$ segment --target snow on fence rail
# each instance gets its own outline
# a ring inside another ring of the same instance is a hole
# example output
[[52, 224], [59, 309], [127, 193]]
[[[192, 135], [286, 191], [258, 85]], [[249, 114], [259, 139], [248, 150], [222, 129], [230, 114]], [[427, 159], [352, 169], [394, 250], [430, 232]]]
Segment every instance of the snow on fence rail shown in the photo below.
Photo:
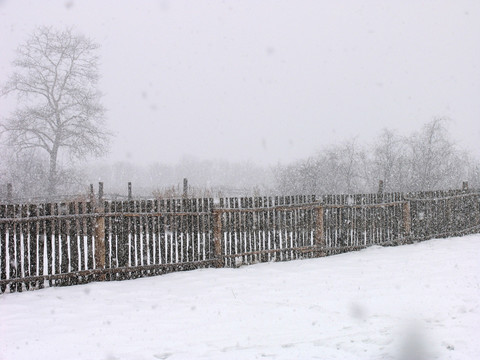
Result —
[[480, 228], [480, 192], [460, 190], [408, 193], [339, 195], [223, 198], [214, 203], [214, 199], [173, 199], [105, 201], [100, 190], [98, 199], [71, 202], [26, 204], [0, 204], [0, 293], [107, 280], [121, 280], [205, 267], [230, 267], [266, 261], [281, 261], [330, 255], [363, 248], [375, 244], [381, 245], [400, 244], [409, 241], [479, 232]]

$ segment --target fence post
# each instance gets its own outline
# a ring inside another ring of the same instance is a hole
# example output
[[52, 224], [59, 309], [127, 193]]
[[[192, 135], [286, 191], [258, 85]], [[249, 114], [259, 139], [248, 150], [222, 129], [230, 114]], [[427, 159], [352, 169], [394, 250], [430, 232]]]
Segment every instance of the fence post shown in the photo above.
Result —
[[404, 232], [405, 236], [410, 236], [411, 234], [411, 218], [410, 205], [410, 201], [405, 201], [403, 205], [403, 214]]
[[[95, 203], [96, 222], [95, 229], [95, 257], [96, 269], [105, 269], [105, 257], [106, 253], [105, 246], [105, 219], [104, 215], [105, 211], [103, 195], [103, 183], [99, 181], [99, 186], [98, 199]], [[98, 280], [103, 281], [105, 280], [105, 274], [98, 275]]]
[[189, 179], [185, 178], [183, 180], [183, 198], [187, 198], [188, 196], [188, 180]]
[[221, 216], [222, 214], [220, 210], [213, 209], [214, 223], [214, 258], [217, 260], [215, 265], [218, 269], [224, 267], [224, 261], [222, 247], [222, 225]]
[[379, 180], [379, 183], [377, 195], [377, 202], [383, 203], [384, 201], [384, 182], [383, 180]]
[[128, 201], [132, 200], [132, 183], [130, 182], [128, 182]]
[[324, 226], [324, 206], [320, 206], [316, 208], [316, 218], [315, 239], [315, 246], [316, 246], [322, 249], [322, 251], [320, 251], [320, 256], [325, 256], [327, 252], [323, 249], [326, 247], [325, 237]]
[[92, 203], [93, 204], [95, 200], [94, 193], [94, 189], [93, 184], [90, 184], [89, 189], [89, 199]]
[[384, 182], [383, 180], [379, 180], [378, 194], [381, 195], [384, 193]]

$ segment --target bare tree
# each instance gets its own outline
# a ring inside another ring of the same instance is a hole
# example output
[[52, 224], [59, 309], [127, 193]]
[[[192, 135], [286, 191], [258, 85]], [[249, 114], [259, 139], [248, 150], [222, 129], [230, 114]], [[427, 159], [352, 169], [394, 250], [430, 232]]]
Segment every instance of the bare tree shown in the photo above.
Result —
[[2, 126], [2, 131], [8, 134], [8, 145], [15, 148], [19, 153], [33, 149], [42, 150], [48, 155], [48, 189], [50, 194], [54, 194], [58, 180], [58, 162], [61, 154], [69, 155], [71, 159], [80, 159], [90, 155], [99, 156], [106, 151], [110, 135], [104, 125], [104, 109], [100, 102], [101, 95], [96, 87], [99, 78], [98, 71], [98, 45], [82, 35], [76, 34], [70, 29], [60, 31], [47, 27], [39, 27], [32, 35], [17, 51], [17, 57], [13, 64], [16, 70], [2, 89], [2, 95], [17, 93], [18, 107]]
[[371, 175], [373, 181], [379, 179], [384, 181], [384, 192], [398, 191], [406, 190], [406, 183], [407, 177], [405, 172], [407, 171], [406, 159], [405, 140], [393, 131], [388, 129], [384, 129], [375, 144], [373, 144], [372, 153], [373, 158], [371, 164], [372, 168]]
[[461, 180], [457, 178], [462, 175], [464, 166], [460, 153], [450, 139], [446, 126], [446, 120], [438, 118], [424, 125], [422, 131], [413, 135], [406, 141], [408, 145], [407, 153], [409, 164], [409, 186], [411, 190], [425, 190], [449, 187]]
[[312, 157], [286, 166], [278, 166], [275, 170], [275, 178], [278, 190], [285, 194], [315, 194], [338, 193], [346, 192], [350, 193], [362, 190], [366, 187], [367, 175], [366, 177], [367, 162], [366, 153], [354, 138], [339, 144], [333, 145], [329, 148], [325, 148]]
[[315, 193], [320, 194], [331, 193], [376, 191], [378, 180], [384, 180], [384, 192], [401, 191], [418, 191], [448, 188], [454, 188], [464, 180], [469, 180], [472, 187], [479, 187], [480, 164], [478, 158], [459, 150], [449, 136], [445, 119], [435, 119], [423, 126], [421, 130], [405, 137], [398, 135], [393, 131], [385, 129], [373, 144], [366, 148], [359, 145], [355, 139], [326, 147], [315, 156], [284, 166], [280, 166], [275, 169], [275, 178], [278, 190], [284, 193]]
[[352, 193], [360, 191], [365, 187], [365, 180], [364, 176], [365, 172], [365, 152], [358, 143], [357, 139], [353, 138], [342, 143], [334, 147], [328, 152], [331, 154], [333, 149], [333, 152], [336, 156], [336, 171], [338, 175], [338, 187], [336, 192], [343, 192]]

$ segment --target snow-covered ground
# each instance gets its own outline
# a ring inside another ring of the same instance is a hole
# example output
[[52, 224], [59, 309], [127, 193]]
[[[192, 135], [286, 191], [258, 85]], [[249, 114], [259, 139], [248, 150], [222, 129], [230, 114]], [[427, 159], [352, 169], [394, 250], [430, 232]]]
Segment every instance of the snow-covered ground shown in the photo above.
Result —
[[319, 259], [254, 265], [237, 269], [206, 269], [122, 282], [96, 283], [80, 286], [47, 289], [33, 292], [0, 295], [0, 360], [41, 359], [170, 359], [395, 359], [404, 360], [427, 359], [480, 359], [480, 234], [467, 237], [435, 240], [412, 245], [387, 248], [374, 247], [362, 251]]

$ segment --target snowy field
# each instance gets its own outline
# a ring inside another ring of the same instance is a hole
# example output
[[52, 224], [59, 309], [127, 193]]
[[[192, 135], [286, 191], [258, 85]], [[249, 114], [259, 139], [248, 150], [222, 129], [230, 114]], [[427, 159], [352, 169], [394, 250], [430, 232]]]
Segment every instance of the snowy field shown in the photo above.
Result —
[[137, 359], [388, 359], [410, 360], [431, 359], [480, 359], [480, 235], [458, 238], [434, 240], [407, 246], [386, 248], [374, 247], [362, 251], [318, 259], [254, 265], [237, 269], [207, 269], [121, 282], [99, 283], [0, 296], [0, 360], [40, 359], [100, 359], [104, 360]]

